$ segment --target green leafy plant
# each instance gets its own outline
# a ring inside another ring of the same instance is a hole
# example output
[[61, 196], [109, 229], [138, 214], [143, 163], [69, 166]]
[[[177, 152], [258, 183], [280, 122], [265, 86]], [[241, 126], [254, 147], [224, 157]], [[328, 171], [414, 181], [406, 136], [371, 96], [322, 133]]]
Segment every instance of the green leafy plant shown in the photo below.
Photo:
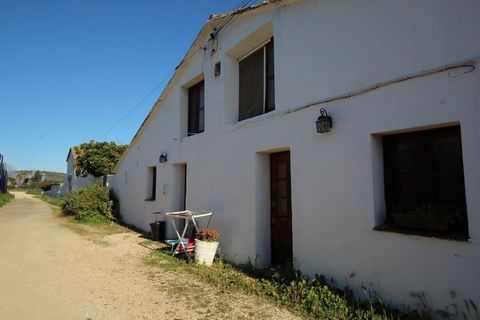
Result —
[[112, 173], [118, 161], [127, 147], [127, 145], [118, 145], [113, 142], [97, 142], [92, 140], [91, 142], [81, 144], [77, 149], [78, 153], [75, 162], [75, 172], [77, 176], [86, 176], [90, 174], [96, 177], [104, 176]]
[[7, 192], [8, 193], [0, 193], [0, 207], [4, 206], [6, 204], [12, 200], [14, 199], [14, 195]]
[[266, 298], [308, 317], [315, 319], [350, 320], [398, 320], [429, 319], [425, 317], [420, 319], [417, 312], [401, 311], [384, 305], [380, 299], [370, 292], [367, 300], [357, 299], [350, 288], [339, 289], [334, 287], [324, 276], [316, 276], [312, 279], [297, 271], [285, 273], [281, 270], [269, 269], [255, 269], [251, 264], [241, 265], [235, 265], [219, 259], [210, 267], [195, 264], [191, 264], [184, 260], [171, 256], [170, 251], [154, 250], [144, 261], [149, 265], [169, 270], [174, 270], [192, 274], [202, 281], [222, 291], [239, 291], [249, 294], [253, 294], [261, 298]]
[[203, 229], [199, 231], [196, 236], [196, 239], [203, 241], [210, 242], [216, 242], [220, 238], [220, 234], [218, 231], [211, 229]]
[[114, 220], [113, 211], [112, 213], [113, 202], [110, 198], [109, 190], [99, 184], [93, 184], [83, 188], [70, 192], [65, 199], [63, 207], [64, 214], [74, 216], [76, 220], [84, 222], [102, 222]]

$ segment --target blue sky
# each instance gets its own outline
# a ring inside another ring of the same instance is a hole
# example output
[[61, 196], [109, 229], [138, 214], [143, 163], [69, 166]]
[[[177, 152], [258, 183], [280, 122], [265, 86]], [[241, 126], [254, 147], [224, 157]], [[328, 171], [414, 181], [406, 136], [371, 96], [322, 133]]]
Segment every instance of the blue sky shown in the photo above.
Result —
[[[240, 5], [240, 0], [178, 0], [174, 1], [144, 0], [133, 1], [129, 0], [0, 0], [0, 101], [1, 127], [0, 152], [15, 169], [38, 169], [65, 172], [68, 147], [90, 140], [105, 140], [128, 144], [162, 90], [177, 65], [211, 13], [222, 13]], [[107, 134], [108, 130], [118, 122], [156, 86], [155, 92], [122, 122]]]

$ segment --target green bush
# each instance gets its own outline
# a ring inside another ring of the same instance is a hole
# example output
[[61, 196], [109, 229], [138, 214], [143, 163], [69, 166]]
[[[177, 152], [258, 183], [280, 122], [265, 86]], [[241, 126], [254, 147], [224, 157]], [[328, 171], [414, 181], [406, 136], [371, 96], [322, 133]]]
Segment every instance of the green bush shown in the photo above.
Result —
[[78, 221], [87, 222], [104, 222], [114, 220], [112, 208], [113, 208], [113, 202], [110, 198], [109, 190], [99, 184], [93, 184], [83, 188], [70, 192], [65, 199], [63, 207], [64, 214], [74, 216]]
[[9, 193], [0, 193], [0, 207], [4, 206], [6, 204], [11, 201], [14, 197], [14, 195]]

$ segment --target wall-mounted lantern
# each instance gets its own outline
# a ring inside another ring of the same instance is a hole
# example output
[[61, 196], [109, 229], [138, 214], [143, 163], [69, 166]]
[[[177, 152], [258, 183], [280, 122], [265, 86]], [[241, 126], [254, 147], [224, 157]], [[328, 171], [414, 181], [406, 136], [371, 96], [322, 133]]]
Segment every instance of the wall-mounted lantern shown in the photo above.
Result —
[[321, 108], [320, 111], [320, 115], [317, 120], [316, 123], [317, 132], [320, 133], [326, 133], [331, 131], [332, 127], [332, 119], [328, 114], [325, 108]]
[[159, 162], [162, 163], [166, 163], [167, 161], [167, 154], [164, 152], [162, 152], [159, 158]]

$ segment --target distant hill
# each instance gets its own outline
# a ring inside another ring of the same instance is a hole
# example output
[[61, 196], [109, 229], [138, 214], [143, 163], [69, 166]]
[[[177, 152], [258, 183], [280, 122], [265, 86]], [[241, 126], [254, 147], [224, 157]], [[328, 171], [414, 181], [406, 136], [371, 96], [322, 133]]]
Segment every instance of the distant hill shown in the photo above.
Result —
[[23, 179], [28, 178], [32, 178], [34, 175], [36, 171], [39, 171], [40, 173], [45, 175], [44, 181], [45, 180], [50, 180], [54, 182], [62, 182], [65, 180], [66, 174], [61, 172], [54, 172], [41, 170], [15, 170], [14, 173], [10, 172], [10, 176], [13, 177], [20, 177]]
[[66, 174], [61, 172], [42, 171], [41, 171], [43, 173], [46, 175], [46, 179], [58, 182], [62, 182], [65, 180], [66, 176]]

